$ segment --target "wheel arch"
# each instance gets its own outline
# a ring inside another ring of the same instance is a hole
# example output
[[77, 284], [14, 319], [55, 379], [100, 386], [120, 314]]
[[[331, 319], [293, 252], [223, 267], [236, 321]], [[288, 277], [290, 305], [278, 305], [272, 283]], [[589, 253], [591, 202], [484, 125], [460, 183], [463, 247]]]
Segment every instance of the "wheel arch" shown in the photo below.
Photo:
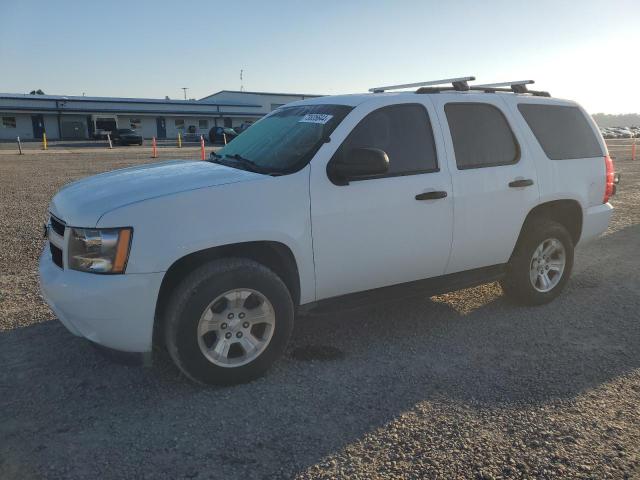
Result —
[[170, 293], [181, 280], [186, 275], [201, 265], [209, 261], [221, 258], [237, 257], [251, 259], [269, 268], [281, 278], [289, 290], [295, 306], [300, 305], [300, 279], [298, 267], [295, 257], [291, 249], [285, 244], [274, 241], [252, 241], [214, 247], [190, 253], [175, 261], [166, 272], [163, 278], [156, 303], [153, 336], [154, 344], [158, 345], [163, 344], [163, 313], [170, 297]]
[[568, 231], [575, 246], [580, 239], [582, 230], [583, 220], [583, 213], [582, 208], [579, 202], [573, 199], [561, 199], [545, 202], [537, 205], [529, 211], [522, 225], [514, 251], [516, 250], [518, 244], [520, 243], [527, 228], [533, 219], [540, 218], [546, 218], [557, 222], [564, 226]]

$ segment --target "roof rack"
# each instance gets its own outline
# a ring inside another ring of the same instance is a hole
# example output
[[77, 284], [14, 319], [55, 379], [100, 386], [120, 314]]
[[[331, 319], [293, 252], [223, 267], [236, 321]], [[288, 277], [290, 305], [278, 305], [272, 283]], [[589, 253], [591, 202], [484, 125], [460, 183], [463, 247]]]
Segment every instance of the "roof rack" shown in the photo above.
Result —
[[509, 87], [515, 93], [528, 93], [527, 85], [535, 83], [534, 80], [518, 80], [520, 81], [502, 82], [489, 84], [473, 85], [473, 87], [480, 89], [493, 89], [501, 87]]
[[469, 86], [467, 82], [475, 80], [475, 77], [471, 76], [465, 77], [453, 78], [406, 84], [378, 87], [370, 88], [368, 92], [377, 93], [382, 93], [386, 91], [394, 90], [417, 87], [422, 87], [439, 85], [452, 84], [451, 89], [458, 91], [465, 91], [469, 90]]
[[[472, 91], [481, 91], [487, 93], [503, 92], [519, 94], [528, 94], [534, 96], [547, 97], [551, 96], [549, 92], [543, 91], [529, 90], [526, 86], [534, 83], [534, 80], [521, 80], [517, 81], [503, 82], [489, 84], [471, 85], [465, 90]], [[437, 86], [435, 87], [421, 87], [415, 92], [418, 94], [438, 93], [444, 91], [458, 90], [456, 88]]]

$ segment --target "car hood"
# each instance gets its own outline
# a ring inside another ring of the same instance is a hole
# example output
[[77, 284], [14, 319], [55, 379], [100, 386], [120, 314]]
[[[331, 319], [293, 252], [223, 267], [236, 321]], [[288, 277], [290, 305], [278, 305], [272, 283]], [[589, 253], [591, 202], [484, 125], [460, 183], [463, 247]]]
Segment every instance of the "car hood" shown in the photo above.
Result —
[[188, 161], [177, 160], [127, 168], [92, 176], [66, 185], [53, 198], [49, 208], [51, 213], [71, 226], [92, 227], [96, 225], [102, 215], [113, 210], [133, 203], [186, 191], [264, 178], [263, 175], [204, 161]]

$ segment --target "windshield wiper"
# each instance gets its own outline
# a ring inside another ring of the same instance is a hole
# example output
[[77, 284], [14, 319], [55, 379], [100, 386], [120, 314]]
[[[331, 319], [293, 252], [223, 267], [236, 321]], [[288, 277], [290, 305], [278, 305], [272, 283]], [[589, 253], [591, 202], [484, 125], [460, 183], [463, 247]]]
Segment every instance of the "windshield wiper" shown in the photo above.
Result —
[[244, 157], [239, 154], [232, 154], [234, 155], [225, 154], [224, 158], [230, 158], [236, 163], [242, 166], [246, 169], [256, 173], [270, 174], [269, 170], [265, 169], [263, 166], [259, 165], [253, 161]]
[[[280, 172], [271, 171], [264, 167], [238, 154], [229, 155], [229, 154], [221, 155], [211, 151], [210, 157], [208, 161], [214, 163], [232, 167], [232, 168], [239, 167], [243, 167], [243, 169], [253, 172], [274, 176], [280, 175]], [[231, 159], [231, 162], [225, 159]]]

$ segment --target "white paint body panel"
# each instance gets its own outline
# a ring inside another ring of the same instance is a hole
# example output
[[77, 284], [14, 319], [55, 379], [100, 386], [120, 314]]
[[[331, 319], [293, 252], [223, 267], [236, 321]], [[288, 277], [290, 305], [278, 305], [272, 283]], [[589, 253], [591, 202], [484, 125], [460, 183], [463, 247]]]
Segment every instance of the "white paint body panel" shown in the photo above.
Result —
[[59, 319], [74, 335], [81, 336], [104, 346], [127, 352], [147, 352], [151, 350], [155, 308], [157, 297], [163, 277], [163, 273], [114, 275], [97, 275], [58, 268], [53, 262], [47, 244], [40, 259], [40, 284], [42, 295]]
[[[204, 162], [176, 161], [130, 168], [91, 177], [66, 186], [52, 200], [49, 211], [72, 227], [133, 227], [133, 241], [125, 275], [98, 275], [56, 268], [46, 247], [40, 261], [42, 293], [62, 322], [75, 334], [118, 350], [150, 351], [155, 310], [162, 278], [173, 263], [186, 255], [213, 247], [255, 241], [277, 241], [291, 250], [299, 272], [301, 304], [340, 295], [507, 262], [528, 212], [540, 203], [560, 199], [576, 200], [584, 212], [582, 240], [593, 239], [607, 229], [612, 210], [610, 204], [602, 204], [605, 170], [603, 158], [549, 161], [517, 109], [516, 102], [570, 103], [563, 101], [505, 94], [449, 93], [426, 95], [393, 93], [315, 98], [297, 104], [341, 104], [355, 107], [305, 168], [293, 174], [276, 177], [266, 176]], [[426, 108], [432, 124], [439, 165], [437, 172], [353, 182], [346, 186], [336, 186], [328, 180], [325, 167], [346, 136], [366, 114], [385, 105], [416, 102]], [[514, 165], [458, 171], [443, 106], [449, 101], [492, 103], [503, 111], [519, 142], [522, 158]], [[415, 194], [437, 190], [449, 193], [443, 200], [416, 201]], [[534, 179], [533, 187], [509, 189], [508, 182], [519, 178]]]
[[[369, 113], [384, 106], [401, 103], [421, 104], [428, 109], [429, 116], [433, 118], [432, 106], [424, 101], [426, 97], [411, 97], [409, 101], [399, 102], [382, 96], [376, 101], [365, 103], [354, 109], [334, 132], [330, 143], [324, 145], [313, 160], [311, 174], [311, 205], [316, 273], [316, 287], [317, 299], [321, 299], [440, 275], [444, 273], [451, 245], [453, 202], [451, 195], [451, 179], [446, 162], [441, 162], [439, 172], [356, 181], [344, 186], [336, 186], [327, 178], [326, 167], [333, 154], [353, 128]], [[436, 200], [416, 201], [415, 195], [429, 191], [447, 191], [448, 197]], [[444, 158], [444, 150], [438, 128], [434, 133], [438, 155]]]
[[[444, 94], [431, 96], [443, 131], [444, 141], [447, 150], [449, 167], [453, 173], [454, 222], [452, 251], [446, 273], [453, 273], [507, 262], [512, 252], [527, 213], [537, 204], [539, 199], [538, 184], [534, 162], [524, 142], [523, 136], [508, 114], [500, 96], [478, 93], [468, 95]], [[521, 150], [519, 161], [512, 165], [506, 165], [458, 170], [456, 163], [454, 150], [444, 108], [446, 104], [457, 102], [489, 104], [503, 112], [515, 135]], [[517, 179], [531, 179], [534, 183], [531, 187], [509, 188], [508, 183]]]
[[191, 253], [218, 246], [261, 240], [279, 242], [288, 247], [293, 254], [299, 270], [301, 291], [301, 302], [305, 303], [315, 300], [315, 288], [311, 234], [309, 194], [309, 166], [294, 174], [277, 177], [260, 175], [211, 164], [207, 162], [200, 163], [242, 176], [245, 180], [175, 193], [129, 204], [103, 214], [97, 223], [97, 227], [133, 226], [134, 231], [127, 273], [165, 272], [177, 260]]

